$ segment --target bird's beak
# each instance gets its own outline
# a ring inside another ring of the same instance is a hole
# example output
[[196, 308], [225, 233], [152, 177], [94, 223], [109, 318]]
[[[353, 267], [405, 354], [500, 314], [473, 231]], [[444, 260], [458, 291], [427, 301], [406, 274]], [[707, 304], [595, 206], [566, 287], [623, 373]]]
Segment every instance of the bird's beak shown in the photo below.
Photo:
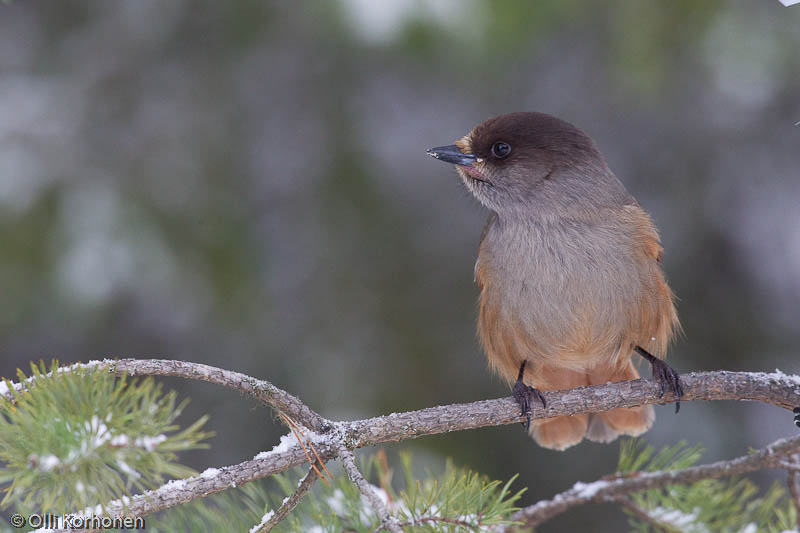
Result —
[[476, 158], [475, 154], [468, 154], [461, 152], [456, 145], [450, 145], [446, 146], [436, 147], [427, 150], [427, 153], [433, 157], [439, 160], [457, 165], [470, 166], [475, 162]]

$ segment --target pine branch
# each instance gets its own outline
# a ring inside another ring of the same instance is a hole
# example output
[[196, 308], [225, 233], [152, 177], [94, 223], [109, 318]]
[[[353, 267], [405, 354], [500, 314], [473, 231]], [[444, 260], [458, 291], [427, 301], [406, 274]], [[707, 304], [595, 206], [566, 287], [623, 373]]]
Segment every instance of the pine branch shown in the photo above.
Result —
[[353, 453], [343, 445], [339, 447], [338, 454], [349, 479], [354, 483], [376, 512], [381, 522], [381, 529], [386, 529], [394, 533], [403, 533], [397, 522], [390, 514], [386, 506], [374, 489], [366, 480], [357, 467]]
[[297, 488], [293, 494], [285, 499], [277, 511], [269, 513], [263, 517], [261, 523], [250, 530], [250, 533], [268, 533], [284, 519], [286, 518], [313, 486], [315, 482], [319, 477], [318, 470], [312, 466], [304, 477], [300, 481]]
[[[356, 421], [339, 423], [349, 448], [354, 448], [448, 432], [517, 423], [521, 422], [518, 405], [511, 397], [460, 404], [454, 404]], [[321, 433], [331, 433], [334, 424], [317, 413], [296, 397], [264, 380], [202, 364], [181, 361], [122, 359], [89, 362], [86, 366], [105, 368], [118, 375], [156, 375], [180, 377], [211, 382], [239, 390], [288, 415], [308, 428]], [[787, 375], [777, 371], [773, 373], [714, 371], [680, 375], [684, 390], [681, 401], [714, 400], [754, 400], [788, 409], [800, 406], [800, 376]], [[534, 409], [531, 419], [537, 419], [605, 411], [621, 407], [670, 403], [675, 400], [669, 392], [661, 398], [659, 385], [652, 380], [640, 379], [629, 381], [544, 393], [548, 409]], [[77, 364], [60, 370], [67, 371], [84, 365]]]
[[[307, 462], [305, 454], [299, 443], [286, 452], [258, 454], [257, 458], [231, 466], [214, 469], [214, 475], [203, 474], [169, 482], [155, 490], [145, 492], [132, 497], [112, 501], [104, 505], [103, 514], [107, 516], [131, 516], [142, 517], [201, 498], [259, 479], [284, 471]], [[324, 461], [331, 459], [335, 454], [329, 447], [319, 453]], [[100, 507], [86, 509], [80, 514], [101, 516]], [[54, 529], [52, 533], [69, 533], [76, 530], [62, 530]]]
[[[792, 467], [787, 469], [787, 480], [788, 490], [791, 497], [791, 500], [797, 512], [797, 526], [800, 530], [800, 474], [798, 474], [798, 467], [800, 466], [797, 455], [791, 455], [786, 463]], [[779, 462], [780, 466], [786, 467], [784, 462]]]
[[306, 427], [315, 431], [323, 431], [330, 428], [330, 422], [321, 416], [296, 397], [269, 382], [240, 373], [202, 364], [183, 361], [151, 359], [147, 360], [128, 359], [106, 360], [99, 364], [116, 375], [154, 375], [180, 377], [213, 383], [235, 389], [260, 401], [289, 416]]
[[[107, 369], [116, 375], [166, 375], [211, 382], [239, 390], [284, 413], [314, 431], [312, 437], [323, 461], [339, 456], [343, 445], [348, 450], [442, 433], [518, 423], [522, 420], [517, 403], [510, 397], [441, 406], [361, 420], [334, 423], [322, 417], [297, 398], [266, 381], [202, 364], [178, 361], [122, 359], [92, 362], [87, 365]], [[288, 449], [259, 454], [256, 459], [220, 469], [217, 476], [198, 476], [177, 481], [126, 500], [125, 505], [119, 500], [105, 505], [106, 513], [144, 516], [241, 484], [281, 472], [307, 462], [304, 451], [298, 444]], [[685, 402], [696, 400], [755, 400], [789, 409], [800, 405], [800, 377], [781, 374], [716, 371], [681, 375]], [[544, 393], [548, 409], [534, 409], [532, 419], [600, 412], [622, 407], [673, 402], [671, 392], [661, 397], [658, 384], [649, 380], [639, 379], [630, 381]], [[773, 446], [788, 449], [781, 456], [800, 451], [800, 441], [777, 441]], [[660, 486], [674, 482], [675, 472], [666, 472]], [[567, 508], [590, 500], [573, 495]], [[763, 466], [745, 461], [751, 471]], [[554, 508], [546, 502], [540, 502], [551, 514]], [[640, 482], [651, 479], [654, 473], [636, 479]], [[68, 371], [82, 366], [73, 365], [60, 371]], [[16, 389], [25, 384], [11, 384]]]
[[[174, 360], [150, 359], [106, 359], [101, 361], [95, 360], [84, 363], [79, 363], [59, 368], [58, 372], [68, 372], [80, 369], [105, 369], [117, 376], [170, 376], [208, 382], [234, 389], [282, 412], [314, 431], [329, 429], [330, 423], [294, 396], [269, 382], [240, 373], [198, 363]], [[0, 393], [13, 400], [13, 397], [7, 387], [0, 383]], [[25, 382], [9, 384], [18, 391], [25, 387]], [[31, 377], [26, 382], [35, 379]], [[50, 376], [48, 372], [44, 377]]]
[[788, 471], [800, 471], [800, 463], [791, 463], [787, 461], [779, 461], [778, 466], [787, 470]]
[[606, 501], [616, 503], [624, 507], [631, 513], [650, 525], [656, 530], [662, 533], [681, 533], [677, 529], [654, 518], [648, 511], [637, 504], [627, 496], [611, 496], [606, 499]]
[[167, 479], [193, 475], [195, 471], [176, 462], [176, 452], [207, 447], [203, 441], [214, 434], [201, 429], [208, 417], [203, 417], [181, 431], [175, 423], [187, 402], [177, 402], [177, 392], [164, 393], [161, 386], [151, 377], [140, 379], [119, 378], [95, 368], [82, 368], [67, 372], [59, 372], [57, 364], [31, 366], [31, 378], [18, 371], [19, 380], [25, 386], [7, 388], [11, 396], [0, 396], [0, 483], [4, 484], [2, 506], [13, 505], [18, 512], [29, 513], [42, 508], [56, 513], [70, 512], [138, 492], [157, 488]]
[[[671, 485], [691, 483], [702, 480], [737, 475], [765, 468], [780, 467], [781, 459], [800, 451], [800, 436], [787, 439], [781, 439], [748, 455], [729, 460], [684, 469], [653, 472], [639, 472], [629, 473], [621, 477], [599, 480], [592, 483], [578, 483], [570, 489], [558, 494], [551, 499], [538, 502], [517, 512], [512, 518], [530, 527], [535, 527], [576, 506], [588, 503], [600, 503], [610, 498], [648, 489], [660, 488]], [[500, 526], [497, 531], [501, 532], [509, 530]]]

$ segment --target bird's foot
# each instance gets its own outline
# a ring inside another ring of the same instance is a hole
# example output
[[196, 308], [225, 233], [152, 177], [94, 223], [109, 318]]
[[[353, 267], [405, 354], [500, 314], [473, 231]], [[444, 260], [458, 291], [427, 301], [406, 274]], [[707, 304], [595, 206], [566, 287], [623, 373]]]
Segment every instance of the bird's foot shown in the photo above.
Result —
[[541, 391], [533, 387], [527, 385], [519, 378], [515, 383], [512, 390], [512, 395], [519, 405], [521, 409], [521, 416], [526, 416], [526, 421], [522, 423], [526, 430], [530, 429], [531, 415], [531, 409], [533, 401], [536, 397], [542, 404], [542, 408], [546, 408], [546, 401]]
[[652, 370], [652, 377], [660, 385], [660, 392], [659, 397], [662, 397], [669, 387], [675, 399], [675, 413], [678, 413], [680, 408], [680, 399], [683, 394], [683, 387], [678, 373], [671, 367], [642, 348], [638, 347], [635, 350], [646, 359], [651, 364]]
[[800, 407], [797, 407], [793, 409], [793, 413], [795, 414], [794, 419], [794, 424], [798, 427], [800, 427]]

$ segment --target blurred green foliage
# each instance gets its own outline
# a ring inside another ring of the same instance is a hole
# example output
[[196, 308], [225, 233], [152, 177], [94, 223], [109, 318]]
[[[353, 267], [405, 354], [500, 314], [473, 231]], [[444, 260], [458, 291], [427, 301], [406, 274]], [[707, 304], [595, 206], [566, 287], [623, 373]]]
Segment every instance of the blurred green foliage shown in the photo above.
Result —
[[[427, 159], [424, 149], [456, 139], [486, 117], [514, 110], [540, 110], [568, 119], [594, 136], [614, 171], [657, 221], [666, 248], [664, 262], [687, 334], [669, 354], [679, 371], [713, 368], [794, 371], [800, 301], [798, 142], [800, 113], [800, 8], [784, 8], [777, 2], [731, 2], [423, 1], [405, 0], [286, 3], [241, 1], [194, 3], [11, 2], [0, 13], [0, 213], [0, 340], [6, 376], [44, 356], [72, 362], [110, 355], [166, 357], [204, 362], [269, 378], [332, 418], [351, 418], [508, 393], [489, 373], [474, 336], [476, 290], [471, 280], [475, 249], [486, 214], [461, 188], [452, 171]], [[431, 461], [448, 454], [463, 464], [483, 463], [492, 479], [507, 479], [518, 470], [533, 502], [583, 477], [602, 475], [615, 460], [614, 449], [587, 444], [561, 455], [538, 449], [520, 431], [504, 428], [421, 440], [408, 446]], [[764, 406], [688, 405], [678, 418], [663, 413], [648, 436], [656, 442], [704, 442], [712, 455], [729, 456], [791, 429], [784, 416]], [[197, 466], [236, 462], [270, 445], [278, 433], [263, 410], [243, 417], [242, 400], [204, 385], [179, 383], [178, 387], [195, 399], [186, 416], [210, 413], [226, 445], [188, 455]], [[579, 512], [552, 527], [573, 529], [597, 524]], [[625, 517], [609, 509], [608, 528], [613, 532]]]

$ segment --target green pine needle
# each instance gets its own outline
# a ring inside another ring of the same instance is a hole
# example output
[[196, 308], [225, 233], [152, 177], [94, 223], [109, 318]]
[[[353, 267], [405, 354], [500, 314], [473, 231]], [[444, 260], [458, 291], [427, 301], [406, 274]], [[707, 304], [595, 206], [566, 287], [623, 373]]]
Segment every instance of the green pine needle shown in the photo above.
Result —
[[[79, 367], [63, 373], [55, 362], [48, 367], [43, 363], [32, 365], [30, 378], [19, 372], [20, 389], [6, 381], [0, 399], [0, 479], [5, 495], [1, 503], [23, 514], [33, 512], [69, 513], [160, 486], [169, 478], [181, 478], [195, 473], [175, 461], [177, 452], [204, 447], [211, 433], [202, 430], [206, 416], [181, 431], [175, 422], [187, 402], [178, 403], [175, 391], [166, 393], [150, 378], [140, 379], [118, 378], [106, 371]], [[382, 488], [377, 489], [395, 518], [410, 532], [458, 532], [483, 530], [497, 524], [509, 524], [523, 491], [510, 489], [517, 476], [504, 483], [488, 479], [472, 471], [454, 467], [449, 461], [440, 476], [428, 472], [421, 481], [416, 478], [410, 455], [401, 455], [402, 491], [392, 487], [393, 473], [381, 453], [362, 461], [362, 473]], [[630, 494], [631, 500], [668, 531], [730, 533], [779, 532], [796, 528], [797, 512], [782, 485], [776, 484], [764, 493], [747, 477], [707, 480]], [[292, 494], [303, 471], [279, 475], [160, 513], [147, 522], [149, 531], [217, 531], [246, 530], [260, 522], [263, 514], [280, 506], [284, 496]], [[331, 465], [336, 477], [330, 486], [319, 483], [275, 531], [372, 532], [381, 524], [375, 512], [346, 475]], [[658, 451], [640, 440], [628, 439], [621, 443], [618, 472], [679, 470], [699, 463], [704, 449], [681, 442]], [[632, 531], [649, 532], [655, 526], [631, 514]]]
[[[723, 479], [710, 479], [684, 485], [674, 485], [666, 488], [639, 492], [631, 495], [631, 499], [652, 517], [672, 530], [688, 533], [737, 533], [778, 532], [795, 528], [795, 510], [782, 486], [775, 484], [763, 496], [754, 482], [747, 478], [735, 477]], [[684, 441], [656, 452], [654, 448], [637, 439], [630, 439], [622, 442], [618, 468], [620, 472], [673, 470], [691, 467], [700, 461], [703, 450], [699, 445], [688, 447]], [[632, 515], [630, 522], [634, 531], [643, 532], [654, 531], [653, 526]]]
[[[362, 461], [361, 470], [368, 479], [374, 479], [383, 487], [378, 491], [385, 499], [391, 512], [407, 532], [462, 532], [483, 530], [494, 524], [511, 524], [509, 517], [517, 510], [515, 506], [525, 489], [512, 493], [510, 486], [516, 476], [504, 484], [499, 481], [492, 481], [472, 471], [455, 467], [448, 461], [444, 473], [438, 476], [429, 473], [423, 481], [417, 481], [412, 473], [412, 461], [409, 455], [402, 455], [402, 469], [406, 485], [406, 490], [397, 491], [390, 486], [392, 473], [378, 455]], [[149, 529], [159, 532], [246, 530], [260, 522], [263, 514], [279, 507], [284, 496], [292, 494], [303, 471], [299, 469], [292, 474], [273, 476], [272, 481], [261, 481], [217, 495], [201, 502], [195, 502], [163, 513], [148, 524]], [[334, 473], [334, 481], [330, 486], [318, 483], [291, 514], [272, 531], [281, 532], [308, 531], [371, 533], [381, 524], [373, 509], [341, 470], [329, 465]]]
[[3, 396], [0, 403], [0, 483], [5, 484], [3, 506], [13, 505], [18, 512], [73, 512], [160, 485], [168, 478], [178, 478], [193, 474], [193, 470], [176, 463], [176, 452], [205, 447], [202, 442], [213, 434], [200, 430], [206, 421], [204, 416], [183, 431], [174, 423], [187, 402], [177, 403], [176, 392], [165, 393], [151, 378], [140, 379], [117, 378], [105, 371], [82, 368], [62, 372], [54, 361], [49, 369], [42, 363], [31, 366], [32, 373], [30, 379], [20, 370], [17, 375], [23, 389], [17, 391], [8, 381], [4, 382], [13, 399]]

